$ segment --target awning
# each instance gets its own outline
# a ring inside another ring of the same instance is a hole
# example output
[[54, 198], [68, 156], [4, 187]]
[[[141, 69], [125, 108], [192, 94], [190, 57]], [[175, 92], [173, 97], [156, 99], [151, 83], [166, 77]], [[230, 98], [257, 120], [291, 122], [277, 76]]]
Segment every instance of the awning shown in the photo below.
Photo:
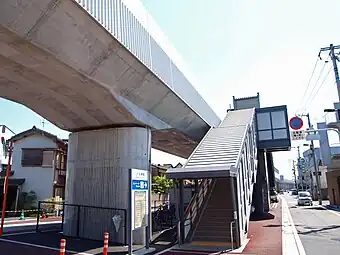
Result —
[[[22, 185], [25, 181], [25, 179], [23, 178], [9, 178], [9, 186], [17, 186]], [[0, 180], [0, 186], [3, 186], [4, 184], [4, 180], [6, 179], [1, 177]]]
[[194, 168], [196, 167], [184, 168], [169, 168], [166, 173], [167, 177], [173, 179], [200, 179], [221, 178], [235, 176], [236, 172], [233, 167], [229, 166], [231, 165], [228, 165], [224, 166], [220, 166], [216, 167], [212, 166], [206, 167], [200, 167]]

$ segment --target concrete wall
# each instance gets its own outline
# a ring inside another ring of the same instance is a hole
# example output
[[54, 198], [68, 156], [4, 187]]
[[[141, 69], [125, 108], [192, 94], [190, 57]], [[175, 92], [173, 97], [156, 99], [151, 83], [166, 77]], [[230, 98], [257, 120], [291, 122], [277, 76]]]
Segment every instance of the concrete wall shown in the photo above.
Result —
[[[84, 238], [102, 240], [104, 232], [109, 232], [111, 241], [123, 243], [126, 233], [127, 226], [124, 223], [127, 217], [123, 210], [127, 210], [129, 206], [129, 169], [133, 168], [145, 170], [150, 170], [151, 144], [151, 133], [150, 129], [138, 127], [131, 127], [127, 128], [114, 128], [102, 130], [88, 131], [73, 133], [69, 137], [66, 185], [66, 202], [70, 204], [91, 206], [88, 208], [81, 207], [79, 215], [76, 207], [68, 206], [65, 207], [65, 217], [64, 232], [68, 235], [77, 236], [77, 222], [78, 216], [80, 223], [80, 230], [79, 235]], [[134, 241], [137, 243], [143, 243], [145, 233], [144, 229], [134, 230]], [[111, 218], [116, 215], [120, 215], [122, 220], [120, 230], [116, 232]], [[104, 207], [109, 209], [97, 208], [90, 207]]]
[[53, 188], [54, 168], [44, 167], [24, 167], [21, 165], [22, 155], [22, 149], [27, 148], [57, 148], [56, 143], [49, 138], [37, 135], [33, 135], [22, 139], [15, 142], [14, 146], [12, 164], [12, 169], [14, 172], [13, 178], [23, 178], [26, 180], [22, 186], [22, 191], [26, 192], [33, 191], [37, 193], [38, 200], [44, 200], [52, 197], [53, 193]]

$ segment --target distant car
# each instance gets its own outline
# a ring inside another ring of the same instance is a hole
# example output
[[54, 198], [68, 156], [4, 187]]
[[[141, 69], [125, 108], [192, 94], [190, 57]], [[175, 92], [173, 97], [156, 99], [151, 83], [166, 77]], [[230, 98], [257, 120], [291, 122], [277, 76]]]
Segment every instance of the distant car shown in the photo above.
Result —
[[275, 189], [271, 189], [270, 192], [270, 201], [273, 203], [278, 202], [278, 195]]
[[312, 200], [311, 195], [309, 192], [305, 191], [303, 192], [298, 192], [298, 195], [297, 202], [299, 206], [303, 205], [307, 205], [312, 206], [313, 204]]
[[298, 191], [294, 189], [292, 190], [291, 191], [291, 195], [298, 195]]
[[283, 195], [284, 194], [284, 190], [280, 190], [279, 194]]

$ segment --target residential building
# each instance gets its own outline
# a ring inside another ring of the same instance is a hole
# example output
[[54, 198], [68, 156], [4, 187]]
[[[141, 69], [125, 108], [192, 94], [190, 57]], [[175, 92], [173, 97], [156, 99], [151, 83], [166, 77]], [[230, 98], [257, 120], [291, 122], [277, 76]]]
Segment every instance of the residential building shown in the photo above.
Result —
[[277, 191], [284, 190], [290, 190], [295, 188], [295, 182], [292, 180], [286, 180], [284, 177], [284, 175], [280, 175], [279, 170], [276, 168], [274, 168], [275, 176], [275, 187]]
[[[326, 173], [328, 168], [331, 167], [332, 163], [328, 161], [324, 161], [322, 155], [320, 148], [315, 148], [314, 151], [315, 151], [315, 155], [316, 161], [318, 165], [320, 180], [321, 194], [323, 199], [327, 199], [328, 197], [328, 186]], [[312, 156], [312, 151], [309, 149], [303, 152], [303, 156], [305, 160], [305, 172], [302, 177], [304, 183], [305, 183], [309, 186], [313, 185], [312, 186], [313, 195], [315, 198], [316, 186], [316, 177], [313, 157]], [[332, 146], [334, 147], [330, 147], [330, 152], [332, 156], [339, 154], [340, 154], [340, 146]]]
[[[9, 180], [8, 201], [7, 207], [13, 208], [13, 202], [18, 196], [18, 192], [26, 192], [35, 191], [38, 200], [45, 200], [57, 196], [64, 197], [66, 177], [67, 147], [67, 141], [61, 139], [54, 135], [34, 127], [14, 136], [9, 140], [13, 143], [12, 166]], [[3, 186], [4, 177], [1, 177], [0, 186]], [[1, 176], [4, 176], [4, 171], [2, 171]]]
[[331, 160], [331, 165], [326, 173], [327, 178], [328, 190], [328, 195], [330, 203], [330, 205], [333, 205], [340, 206], [340, 155], [334, 155]]
[[[164, 165], [158, 164], [152, 164], [152, 176], [164, 176], [167, 170], [167, 169], [172, 168], [173, 168], [173, 165], [171, 164], [162, 164]], [[182, 167], [182, 165], [183, 164], [179, 163], [174, 167]]]

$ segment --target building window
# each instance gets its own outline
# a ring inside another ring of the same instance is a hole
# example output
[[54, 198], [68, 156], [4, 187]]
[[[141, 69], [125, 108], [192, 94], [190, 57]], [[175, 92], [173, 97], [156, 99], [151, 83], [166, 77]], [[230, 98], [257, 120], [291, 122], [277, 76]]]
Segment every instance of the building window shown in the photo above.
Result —
[[43, 151], [43, 154], [42, 167], [51, 167], [53, 166], [54, 152], [55, 151]]
[[52, 167], [53, 163], [53, 151], [51, 151], [40, 149], [22, 149], [22, 161], [21, 163], [23, 167]]

